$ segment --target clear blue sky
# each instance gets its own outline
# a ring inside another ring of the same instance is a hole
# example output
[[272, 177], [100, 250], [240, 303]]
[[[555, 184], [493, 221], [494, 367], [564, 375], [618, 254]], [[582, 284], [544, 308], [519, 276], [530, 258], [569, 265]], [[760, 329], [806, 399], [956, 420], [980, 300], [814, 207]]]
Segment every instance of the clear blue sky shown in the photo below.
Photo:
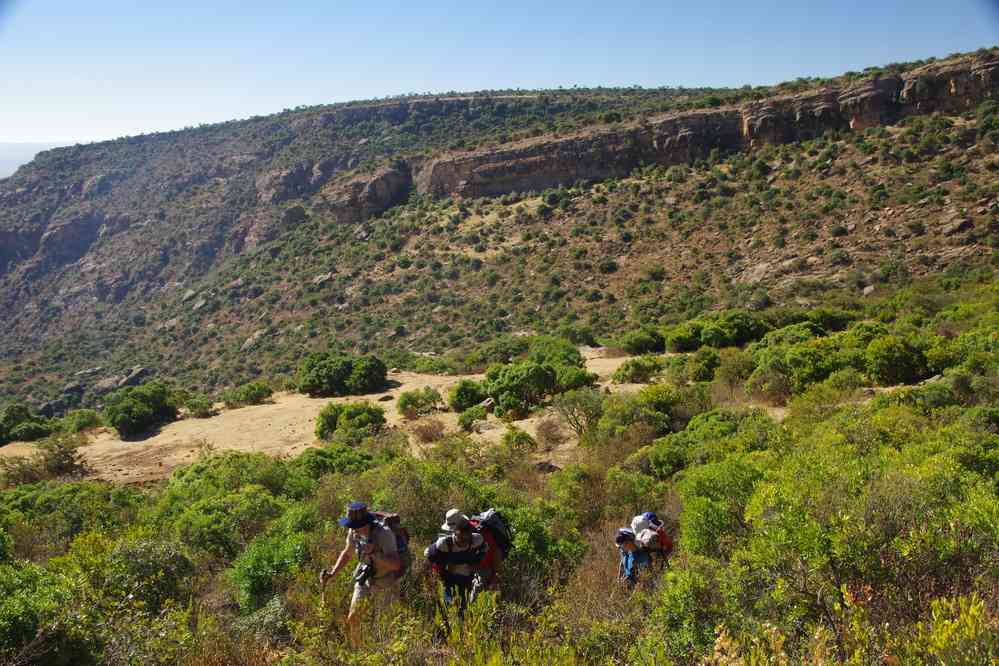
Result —
[[220, 0], [158, 2], [154, 0], [0, 0], [0, 141], [66, 142], [94, 140], [274, 112], [290, 107], [414, 92], [584, 85], [735, 85], [772, 83], [804, 76], [826, 76], [874, 65], [965, 51], [999, 43], [999, 0], [910, 0], [813, 2], [808, 0], [648, 2], [574, 0], [449, 2]]

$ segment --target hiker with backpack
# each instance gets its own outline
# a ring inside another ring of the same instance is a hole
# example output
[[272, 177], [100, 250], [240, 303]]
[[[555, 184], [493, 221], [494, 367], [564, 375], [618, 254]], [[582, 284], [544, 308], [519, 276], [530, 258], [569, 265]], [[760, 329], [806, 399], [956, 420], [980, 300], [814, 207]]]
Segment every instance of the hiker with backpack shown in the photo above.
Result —
[[627, 583], [631, 588], [638, 582], [641, 571], [648, 567], [651, 561], [649, 554], [637, 544], [636, 536], [633, 530], [629, 528], [619, 528], [615, 537], [615, 543], [619, 549], [620, 559], [618, 580]]
[[474, 598], [474, 594], [485, 585], [486, 580], [483, 576], [481, 565], [489, 549], [484, 536], [475, 529], [469, 518], [457, 509], [452, 509], [447, 512], [441, 530], [445, 533], [429, 546], [425, 551], [425, 555], [441, 578], [444, 585], [444, 600], [447, 605], [457, 600], [459, 617], [463, 617], [470, 596]]
[[655, 512], [645, 512], [634, 517], [631, 522], [631, 529], [634, 534], [637, 545], [651, 556], [659, 559], [661, 566], [665, 566], [673, 550], [673, 539], [669, 534], [663, 521], [659, 519]]
[[359, 608], [371, 602], [377, 608], [388, 606], [398, 598], [398, 581], [404, 570], [396, 535], [362, 502], [351, 502], [347, 507], [347, 515], [337, 522], [348, 529], [345, 545], [333, 567], [329, 569], [323, 569], [320, 575], [320, 582], [323, 587], [347, 565], [352, 553], [356, 555], [358, 563], [354, 571], [354, 586], [347, 621], [351, 637], [356, 634]]

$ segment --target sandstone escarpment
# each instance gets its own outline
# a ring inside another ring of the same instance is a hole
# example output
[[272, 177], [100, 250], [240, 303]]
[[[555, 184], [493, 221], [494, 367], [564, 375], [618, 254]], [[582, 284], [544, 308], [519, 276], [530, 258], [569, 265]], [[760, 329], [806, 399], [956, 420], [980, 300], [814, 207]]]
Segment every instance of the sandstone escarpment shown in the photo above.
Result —
[[322, 193], [322, 206], [333, 212], [339, 222], [346, 223], [358, 222], [383, 211], [405, 200], [413, 186], [413, 179], [410, 162], [399, 160], [390, 167], [384, 168], [369, 176], [354, 178], [345, 183], [334, 186]]
[[876, 78], [840, 89], [829, 87], [800, 94], [774, 97], [745, 104], [741, 108], [679, 113], [652, 119], [644, 124], [575, 134], [564, 137], [543, 137], [507, 147], [444, 156], [431, 162], [416, 176], [419, 192], [435, 196], [497, 196], [513, 191], [535, 190], [625, 175], [641, 164], [681, 165], [707, 156], [713, 148], [729, 151], [812, 139], [829, 130], [860, 130], [897, 121], [905, 116], [939, 111], [956, 112], [969, 110], [999, 93], [999, 60], [964, 59], [954, 62], [927, 65], [903, 75]]
[[435, 160], [424, 168], [417, 179], [418, 191], [435, 196], [454, 195], [473, 197], [501, 195], [512, 191], [537, 190], [578, 182], [625, 176], [642, 163], [676, 164], [706, 157], [714, 147], [728, 151], [737, 148], [740, 140], [739, 115], [734, 110], [697, 112], [666, 117], [645, 125], [553, 139], [536, 140], [505, 149], [482, 151]]

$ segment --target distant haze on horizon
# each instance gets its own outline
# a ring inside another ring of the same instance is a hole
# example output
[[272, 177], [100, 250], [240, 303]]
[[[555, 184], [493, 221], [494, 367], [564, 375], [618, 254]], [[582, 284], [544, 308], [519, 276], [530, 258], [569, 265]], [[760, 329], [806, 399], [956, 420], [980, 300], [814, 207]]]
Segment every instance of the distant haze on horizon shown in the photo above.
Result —
[[0, 142], [0, 178], [5, 178], [13, 174], [19, 166], [31, 161], [39, 152], [67, 144], [49, 143], [16, 143]]
[[0, 0], [0, 59], [6, 71], [0, 86], [0, 178], [25, 160], [19, 146], [76, 144], [267, 114], [288, 108], [410, 93], [585, 86], [734, 86], [771, 84], [800, 77], [831, 76], [866, 67], [972, 50], [999, 43], [999, 3], [988, 0], [889, 0], [879, 3], [845, 0], [822, 8], [785, 0], [751, 4], [706, 0], [696, 3], [663, 2], [655, 4], [552, 0], [543, 7], [515, 0], [502, 5], [443, 3], [330, 3], [318, 0], [292, 1], [283, 4], [256, 0], [157, 3]]

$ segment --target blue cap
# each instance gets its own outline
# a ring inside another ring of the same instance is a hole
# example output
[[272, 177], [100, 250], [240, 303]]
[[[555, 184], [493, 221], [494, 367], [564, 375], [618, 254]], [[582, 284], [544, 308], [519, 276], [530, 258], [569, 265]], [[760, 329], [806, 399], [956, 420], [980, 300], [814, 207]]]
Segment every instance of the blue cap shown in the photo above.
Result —
[[369, 512], [366, 504], [362, 502], [350, 502], [347, 507], [347, 516], [338, 520], [339, 525], [352, 529], [357, 529], [372, 523], [374, 519], [373, 515]]

